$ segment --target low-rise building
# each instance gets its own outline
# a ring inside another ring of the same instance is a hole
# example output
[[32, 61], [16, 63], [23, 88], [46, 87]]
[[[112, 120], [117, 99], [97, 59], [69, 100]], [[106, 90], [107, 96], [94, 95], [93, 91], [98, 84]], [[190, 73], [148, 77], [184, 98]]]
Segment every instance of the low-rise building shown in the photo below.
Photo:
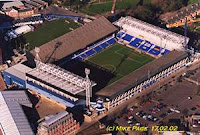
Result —
[[16, 19], [19, 18], [23, 18], [32, 16], [34, 14], [34, 10], [30, 8], [20, 9], [15, 8], [12, 8], [4, 10], [5, 15], [12, 17]]
[[16, 91], [4, 91], [0, 92], [0, 129], [3, 135], [34, 135], [34, 133], [28, 120], [23, 109], [23, 107], [33, 108], [32, 107], [32, 105], [28, 97], [25, 92], [26, 91], [18, 90]]
[[63, 111], [55, 115], [50, 115], [46, 117], [39, 123], [38, 130], [38, 135], [75, 135], [77, 131], [79, 128], [79, 123], [75, 120], [73, 118], [72, 114], [67, 112], [68, 111]]
[[200, 115], [196, 115], [198, 114], [194, 115], [193, 115], [190, 117], [189, 117], [188, 121], [189, 119], [189, 124], [190, 130], [194, 132], [199, 131], [200, 127]]
[[19, 9], [24, 9], [25, 8], [24, 4], [20, 1], [15, 1], [11, 2], [7, 2], [3, 3], [2, 8], [1, 6], [2, 10], [6, 10], [11, 8], [14, 7], [18, 8]]

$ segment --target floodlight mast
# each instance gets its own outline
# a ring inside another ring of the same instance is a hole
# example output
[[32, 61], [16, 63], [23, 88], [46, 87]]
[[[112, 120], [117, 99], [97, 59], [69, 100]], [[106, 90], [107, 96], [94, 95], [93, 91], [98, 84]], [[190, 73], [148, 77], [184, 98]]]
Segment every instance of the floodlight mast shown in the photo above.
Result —
[[90, 108], [90, 98], [92, 89], [92, 85], [90, 79], [89, 78], [90, 70], [87, 68], [85, 68], [86, 80], [86, 86], [85, 84], [86, 88], [86, 108], [87, 106], [89, 110]]
[[39, 56], [40, 48], [39, 47], [35, 47], [34, 52], [35, 50], [36, 55], [34, 59], [34, 60], [36, 64], [36, 68], [38, 71], [40, 64], [40, 62], [41, 60]]

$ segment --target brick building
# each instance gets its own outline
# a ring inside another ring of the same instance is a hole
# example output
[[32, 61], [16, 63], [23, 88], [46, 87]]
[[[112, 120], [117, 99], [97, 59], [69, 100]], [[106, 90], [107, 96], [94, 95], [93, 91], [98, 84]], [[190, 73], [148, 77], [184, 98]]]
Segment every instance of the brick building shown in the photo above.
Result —
[[79, 128], [79, 123], [75, 120], [73, 119], [72, 114], [67, 112], [68, 111], [63, 111], [55, 115], [50, 115], [46, 117], [39, 123], [38, 130], [38, 135], [75, 135], [77, 131]]
[[34, 14], [34, 10], [30, 8], [20, 9], [15, 8], [12, 8], [4, 10], [5, 15], [9, 16], [13, 18], [17, 18], [15, 19], [19, 18], [23, 18], [32, 16]]

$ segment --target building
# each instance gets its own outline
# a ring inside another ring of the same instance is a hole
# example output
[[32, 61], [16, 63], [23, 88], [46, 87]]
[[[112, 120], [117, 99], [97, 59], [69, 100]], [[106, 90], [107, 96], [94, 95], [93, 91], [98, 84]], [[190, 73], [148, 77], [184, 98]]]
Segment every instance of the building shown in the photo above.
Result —
[[7, 86], [11, 86], [16, 85], [20, 87], [21, 88], [26, 88], [26, 72], [30, 71], [33, 69], [21, 63], [18, 64], [17, 64], [3, 71], [2, 74], [5, 82]]
[[[86, 79], [82, 77], [72, 73], [57, 66], [52, 64], [45, 64], [41, 62], [38, 61], [38, 67], [37, 67], [30, 71], [26, 73], [26, 88], [27, 88], [36, 92], [51, 99], [52, 99], [57, 102], [66, 105], [64, 106], [72, 107], [77, 104], [78, 100], [82, 97], [80, 95], [86, 91], [86, 85], [89, 85]], [[91, 87], [95, 86], [97, 84], [93, 82], [92, 81]]]
[[[86, 86], [88, 83], [85, 78], [79, 76], [52, 64], [44, 64], [46, 63], [55, 61], [53, 59], [59, 60], [69, 56], [70, 55], [75, 52], [83, 49], [95, 42], [99, 42], [100, 41], [108, 36], [113, 36], [114, 32], [118, 29], [112, 25], [106, 18], [102, 17], [81, 27], [51, 41], [50, 42], [39, 47], [40, 51], [38, 52], [38, 56], [41, 61], [37, 61], [35, 65], [39, 65], [34, 68], [31, 68], [23, 64], [18, 64], [14, 66], [9, 68], [3, 72], [4, 79], [7, 85], [9, 86], [13, 84], [17, 85], [20, 87], [26, 88], [34, 91], [48, 98], [52, 99], [57, 102], [66, 105], [64, 106], [72, 107], [78, 103], [80, 99], [85, 99], [85, 94]], [[91, 82], [91, 88], [97, 84], [95, 82]], [[37, 56], [34, 50], [31, 50], [32, 55]], [[55, 45], [59, 43], [58, 49], [55, 50]], [[50, 53], [55, 52], [55, 55]], [[28, 62], [33, 61], [29, 59]]]
[[192, 115], [192, 116], [188, 118], [189, 122], [189, 126], [191, 131], [195, 131], [193, 132], [199, 131], [200, 125], [200, 115], [196, 114], [197, 115]]
[[5, 15], [15, 18], [21, 18], [33, 15], [34, 13], [34, 11], [32, 9], [26, 8], [24, 4], [20, 1], [14, 1], [12, 2], [7, 2], [3, 3], [2, 7], [1, 8], [1, 9], [4, 13]]
[[29, 99], [24, 91], [19, 90], [17, 91], [4, 91], [0, 92], [0, 129], [3, 135], [34, 135], [34, 134], [23, 109], [24, 106], [30, 108], [32, 108], [32, 105]]
[[23, 1], [16, 1], [4, 2], [1, 7], [1, 11], [6, 15], [16, 19], [21, 18], [31, 17], [33, 15], [38, 12], [38, 10], [44, 9], [44, 8], [48, 7], [48, 3], [44, 1], [40, 0], [24, 0], [26, 1], [21, 2]]
[[186, 7], [185, 7], [181, 9], [175, 14], [173, 16], [169, 16], [171, 17], [166, 21], [167, 25], [165, 26], [170, 27], [177, 27], [182, 25], [182, 27], [187, 19], [187, 22], [191, 22], [192, 24], [193, 20], [195, 20], [198, 15], [200, 15], [200, 2], [196, 2], [196, 3], [191, 4]]
[[0, 75], [0, 91], [2, 91], [6, 89], [7, 89], [6, 85], [1, 74]]
[[3, 3], [1, 8], [3, 11], [9, 9], [13, 7], [15, 7], [19, 9], [24, 9], [25, 8], [24, 4], [20, 1], [13, 1], [11, 2], [7, 2]]
[[75, 135], [77, 131], [79, 128], [79, 123], [75, 120], [73, 118], [72, 114], [67, 112], [68, 111], [63, 111], [55, 115], [51, 115], [46, 117], [39, 123], [38, 130], [38, 135]]
[[188, 54], [185, 52], [180, 52], [175, 50], [147, 64], [135, 71], [134, 71], [116, 82], [97, 92], [96, 95], [104, 99], [105, 105], [105, 106], [108, 110], [124, 102], [134, 96], [136, 96], [154, 84], [157, 83], [164, 78], [165, 78], [178, 70], [179, 70], [186, 66], [186, 64], [188, 60]]
[[132, 17], [128, 16], [126, 17], [122, 17], [114, 23], [117, 26], [121, 28], [124, 32], [139, 38], [145, 41], [148, 41], [163, 48], [165, 48], [171, 51], [175, 49], [176, 50], [185, 50], [185, 48], [189, 41], [189, 38], [161, 28], [147, 23]]
[[12, 39], [16, 38], [22, 35], [32, 31], [34, 30], [34, 27], [30, 25], [24, 25], [22, 26], [17, 28], [13, 30], [9, 30], [5, 35], [4, 38], [7, 42], [8, 41]]
[[16, 19], [21, 18], [31, 17], [34, 13], [34, 10], [30, 8], [21, 9], [11, 8], [9, 9], [4, 10], [5, 15], [9, 16]]
[[48, 3], [42, 0], [24, 0], [24, 4], [27, 8], [31, 8], [32, 9], [36, 12], [38, 12], [38, 11], [47, 7], [48, 7]]

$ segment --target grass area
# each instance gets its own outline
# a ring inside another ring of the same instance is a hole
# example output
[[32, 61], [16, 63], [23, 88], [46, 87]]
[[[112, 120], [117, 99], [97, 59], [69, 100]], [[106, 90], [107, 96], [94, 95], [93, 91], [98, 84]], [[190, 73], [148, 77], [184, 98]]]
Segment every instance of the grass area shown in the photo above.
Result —
[[[94, 3], [90, 5], [83, 8], [83, 11], [89, 14], [98, 14], [107, 12], [111, 11], [112, 7], [112, 0], [108, 1], [107, 1], [100, 3]], [[126, 9], [131, 8], [137, 5], [140, 0], [118, 0], [116, 4], [116, 10], [119, 9]], [[151, 0], [147, 0], [147, 1], [147, 3], [149, 3], [148, 1], [152, 1]]]
[[76, 23], [70, 20], [70, 21], [68, 20], [70, 23], [65, 22], [65, 19], [58, 19], [60, 20], [55, 20], [42, 25], [33, 32], [28, 33], [24, 35], [24, 37], [27, 43], [29, 43], [29, 48], [27, 49], [31, 50], [37, 46], [39, 46], [52, 40], [70, 31], [70, 27], [71, 28], [75, 29], [80, 26]]
[[189, 4], [196, 3], [194, 2], [199, 2], [200, 0], [189, 0], [188, 3]]
[[125, 46], [121, 45], [117, 43], [104, 51], [99, 53], [96, 55], [88, 59], [88, 61], [97, 65], [101, 67], [103, 67], [111, 71], [115, 76], [115, 77], [110, 80], [109, 84], [110, 84], [125, 76], [131, 72], [139, 68], [144, 65], [153, 60], [153, 58], [147, 55], [140, 53], [137, 52]]

